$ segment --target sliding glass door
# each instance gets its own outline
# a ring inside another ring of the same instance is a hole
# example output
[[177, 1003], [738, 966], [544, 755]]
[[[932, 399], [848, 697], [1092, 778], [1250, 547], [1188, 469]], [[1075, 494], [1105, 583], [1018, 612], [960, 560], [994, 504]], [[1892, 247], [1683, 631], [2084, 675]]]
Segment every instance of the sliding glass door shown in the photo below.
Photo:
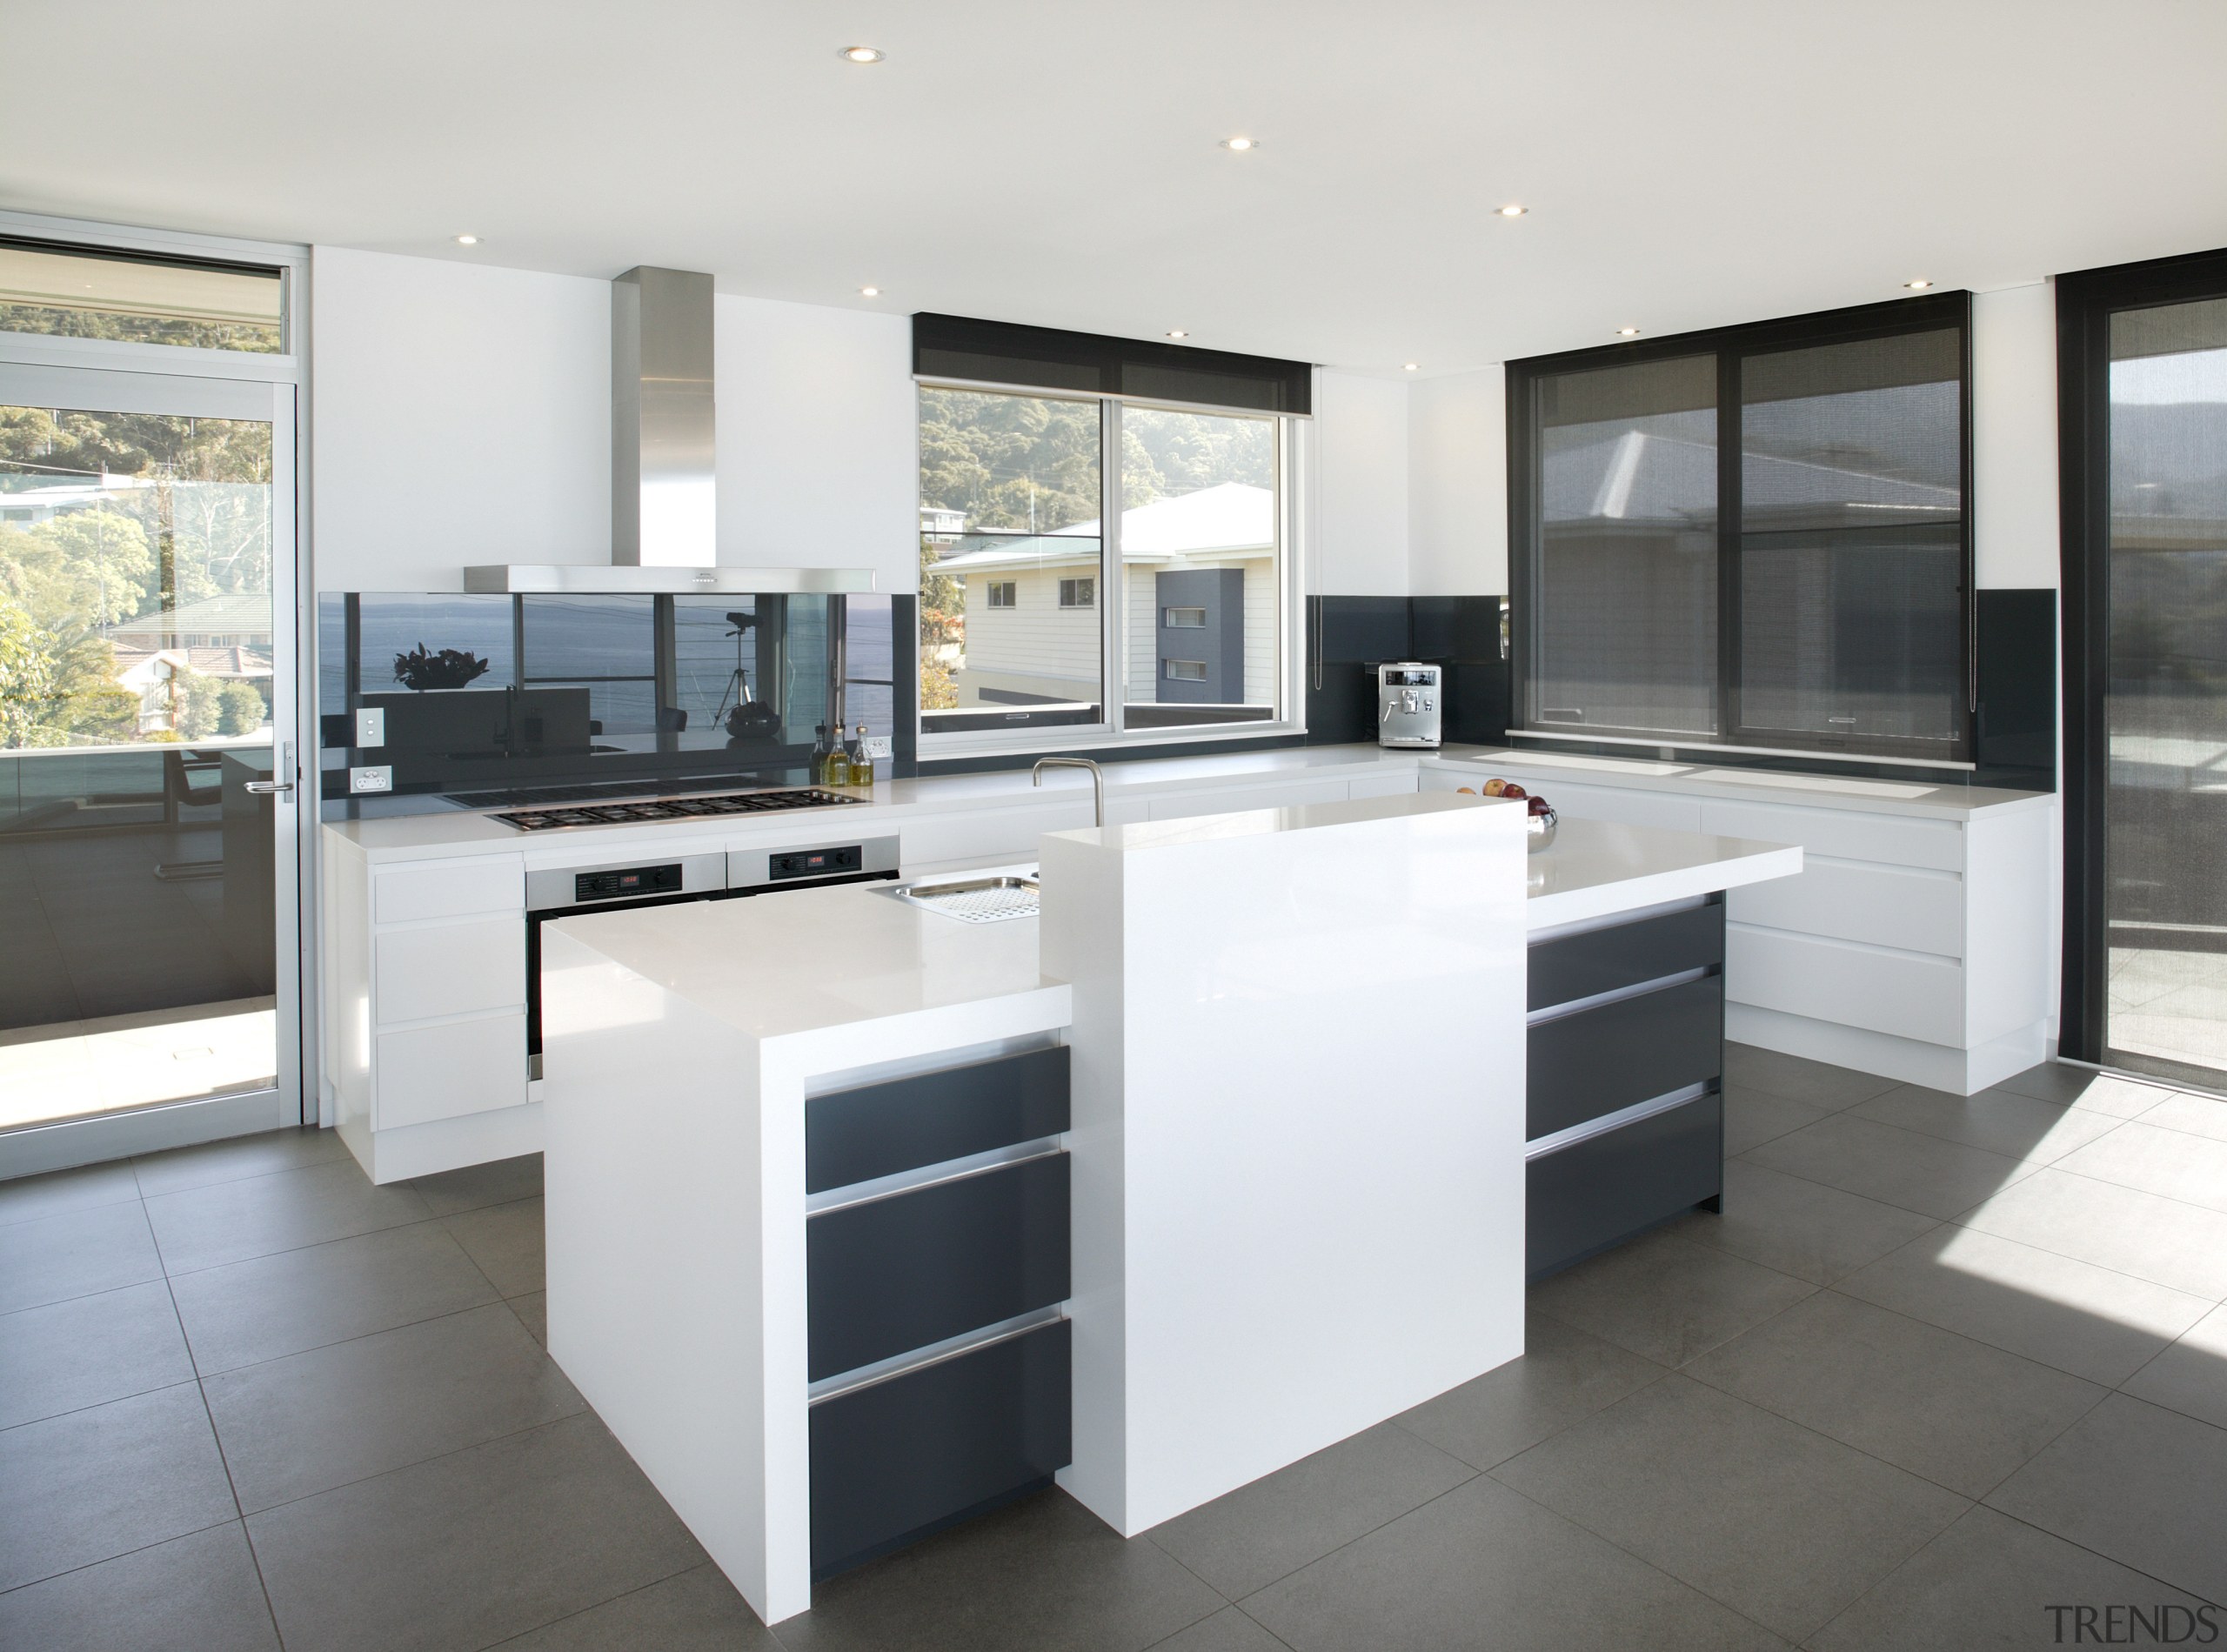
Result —
[[2088, 656], [2083, 692], [2086, 794], [2071, 847], [2088, 869], [2084, 957], [2077, 960], [2091, 1060], [2181, 1081], [2227, 1089], [2227, 268], [2206, 274], [2200, 264], [2161, 290], [2161, 271], [2076, 278], [2068, 283], [2069, 377], [2083, 393], [2077, 444], [2069, 444], [2082, 549], [2076, 593]]
[[[294, 793], [294, 390], [285, 384], [0, 363], [0, 1174], [301, 1118]], [[56, 1150], [52, 1131], [104, 1120], [98, 1152]], [[196, 1123], [171, 1114], [186, 1104], [217, 1109]]]

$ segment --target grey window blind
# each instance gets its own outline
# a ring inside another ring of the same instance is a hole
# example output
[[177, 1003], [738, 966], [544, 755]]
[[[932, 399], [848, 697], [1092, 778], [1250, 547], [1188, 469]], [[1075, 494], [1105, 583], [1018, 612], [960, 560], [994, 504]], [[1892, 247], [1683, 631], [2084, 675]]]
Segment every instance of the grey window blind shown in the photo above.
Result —
[[923, 378], [1297, 415], [1311, 412], [1311, 366], [1305, 363], [921, 311], [913, 317], [913, 371]]

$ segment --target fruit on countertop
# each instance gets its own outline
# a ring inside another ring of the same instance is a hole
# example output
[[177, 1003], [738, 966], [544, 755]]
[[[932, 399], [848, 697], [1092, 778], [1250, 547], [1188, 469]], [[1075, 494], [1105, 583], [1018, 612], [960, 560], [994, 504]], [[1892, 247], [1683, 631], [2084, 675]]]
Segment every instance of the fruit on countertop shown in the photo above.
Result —
[[1535, 816], [1550, 815], [1555, 812], [1542, 797], [1533, 795], [1527, 799], [1528, 814]]
[[1501, 796], [1508, 786], [1507, 780], [1495, 777], [1485, 781], [1482, 786], [1482, 794], [1486, 796]]
[[1525, 788], [1515, 782], [1505, 782], [1498, 795], [1513, 799], [1523, 799], [1528, 795]]

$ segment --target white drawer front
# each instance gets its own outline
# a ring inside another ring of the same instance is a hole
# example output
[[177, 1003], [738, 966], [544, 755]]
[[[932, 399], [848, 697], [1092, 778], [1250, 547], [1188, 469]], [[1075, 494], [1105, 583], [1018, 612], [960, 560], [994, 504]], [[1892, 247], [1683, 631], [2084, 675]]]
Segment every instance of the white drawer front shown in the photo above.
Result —
[[526, 1100], [527, 1069], [525, 1016], [522, 1013], [380, 1033], [376, 1039], [374, 1129], [391, 1129], [524, 1104]]
[[1594, 820], [1692, 832], [1701, 830], [1702, 803], [1697, 799], [1663, 793], [1637, 792], [1595, 786], [1570, 785], [1558, 779], [1524, 782], [1527, 791], [1544, 796], [1562, 817], [1575, 819]]
[[1701, 829], [1712, 833], [1798, 845], [1813, 853], [1893, 865], [1962, 871], [1965, 847], [1961, 827], [1952, 823], [1824, 809], [1713, 801], [1702, 805]]
[[960, 859], [1010, 854], [1018, 859], [1035, 856], [1040, 837], [1047, 832], [1090, 827], [1093, 823], [1093, 806], [1087, 790], [1080, 798], [1053, 805], [1026, 808], [989, 808], [907, 821], [899, 828], [902, 869], [909, 874], [917, 867]]
[[382, 924], [524, 909], [524, 871], [522, 857], [514, 853], [460, 858], [451, 862], [377, 869], [373, 876], [374, 919]]
[[1726, 996], [1732, 1001], [1958, 1048], [1965, 1047], [1965, 973], [1959, 963], [1948, 960], [1873, 951], [1859, 945], [1732, 925], [1726, 929]]
[[1317, 780], [1227, 788], [1154, 799], [1150, 805], [1150, 819], [1159, 820], [1271, 809], [1346, 800], [1350, 793], [1345, 780]]
[[1964, 955], [1965, 920], [1964, 887], [1961, 879], [1949, 874], [1809, 857], [1800, 875], [1731, 890], [1728, 898], [1728, 917], [1734, 921], [1959, 959]]
[[377, 1018], [384, 1025], [439, 1016], [524, 1007], [525, 994], [524, 917], [507, 915], [500, 918], [382, 933], [375, 940]]

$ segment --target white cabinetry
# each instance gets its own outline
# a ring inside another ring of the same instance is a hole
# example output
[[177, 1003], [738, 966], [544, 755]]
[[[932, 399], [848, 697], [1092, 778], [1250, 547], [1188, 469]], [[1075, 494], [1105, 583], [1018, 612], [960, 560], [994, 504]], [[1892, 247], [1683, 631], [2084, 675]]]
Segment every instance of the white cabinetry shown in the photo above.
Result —
[[1476, 779], [1461, 770], [1426, 771], [1425, 787], [1450, 790], [1500, 772], [1548, 797], [1562, 817], [1669, 827], [1802, 847], [1801, 875], [1733, 890], [1729, 895], [1725, 967], [1728, 1037], [1958, 1094], [1970, 1094], [2045, 1059], [2049, 1017], [2050, 808], [2032, 799], [1948, 816], [1741, 798], [1713, 780], [1663, 781], [1643, 789], [1568, 778], [1569, 771], [1497, 758], [1481, 760]]

